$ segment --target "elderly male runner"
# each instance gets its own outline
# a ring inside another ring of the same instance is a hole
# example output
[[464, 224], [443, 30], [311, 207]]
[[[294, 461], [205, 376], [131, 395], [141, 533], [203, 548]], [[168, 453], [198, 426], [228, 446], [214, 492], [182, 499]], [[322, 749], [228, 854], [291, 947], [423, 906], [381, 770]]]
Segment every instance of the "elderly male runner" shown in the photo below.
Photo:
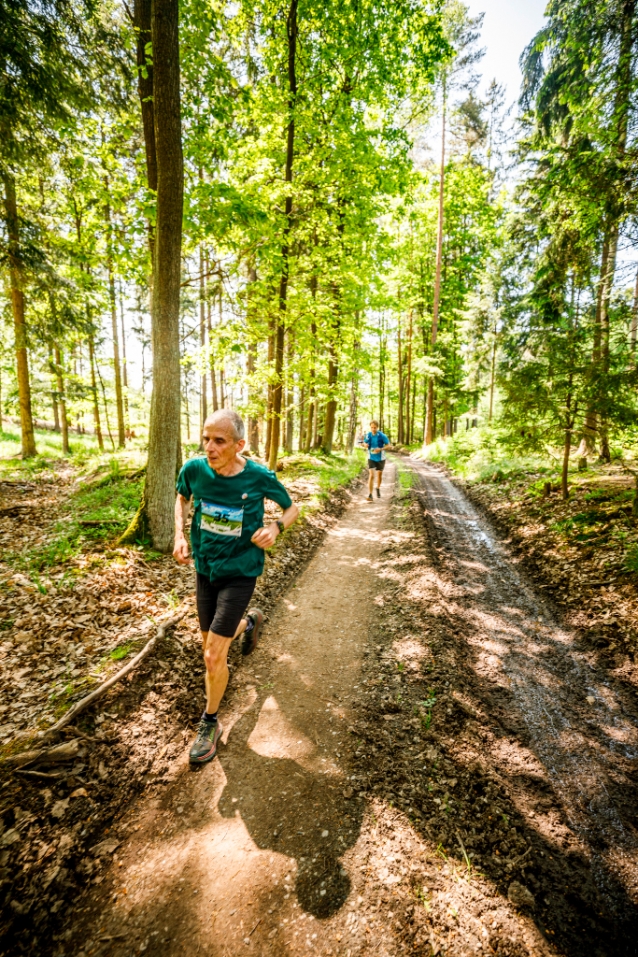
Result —
[[[297, 519], [299, 513], [285, 488], [272, 472], [241, 455], [245, 442], [244, 424], [239, 415], [231, 410], [220, 410], [205, 420], [202, 443], [207, 456], [190, 459], [184, 464], [177, 482], [174, 556], [181, 565], [191, 563], [184, 529], [192, 498], [195, 508], [191, 530], [191, 540], [196, 572], [196, 598], [206, 671], [206, 705], [190, 755], [190, 762], [200, 764], [214, 759], [222, 729], [217, 712], [228, 682], [227, 656], [232, 641], [241, 635], [241, 650], [244, 656], [254, 651], [264, 616], [257, 607], [246, 611], [264, 564], [264, 550], [271, 547], [279, 535]], [[281, 519], [263, 527], [265, 497], [274, 501], [284, 509]]]
[[368, 483], [369, 493], [367, 498], [368, 502], [373, 500], [373, 494], [374, 480], [375, 472], [377, 477], [376, 488], [377, 497], [380, 498], [380, 488], [382, 481], [382, 476], [385, 465], [385, 455], [384, 448], [390, 444], [388, 437], [384, 433], [379, 430], [378, 422], [374, 419], [370, 424], [370, 431], [362, 441], [361, 446], [368, 449], [368, 460], [369, 478]]

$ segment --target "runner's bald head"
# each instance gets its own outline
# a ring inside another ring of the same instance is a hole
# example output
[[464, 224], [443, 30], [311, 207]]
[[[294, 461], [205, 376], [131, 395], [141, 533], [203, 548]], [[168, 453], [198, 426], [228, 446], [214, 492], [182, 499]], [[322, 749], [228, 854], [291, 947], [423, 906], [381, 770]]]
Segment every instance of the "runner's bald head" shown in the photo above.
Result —
[[245, 439], [245, 428], [243, 420], [235, 411], [227, 409], [221, 409], [206, 418], [204, 425], [204, 430], [208, 427], [219, 427], [228, 429], [236, 442]]

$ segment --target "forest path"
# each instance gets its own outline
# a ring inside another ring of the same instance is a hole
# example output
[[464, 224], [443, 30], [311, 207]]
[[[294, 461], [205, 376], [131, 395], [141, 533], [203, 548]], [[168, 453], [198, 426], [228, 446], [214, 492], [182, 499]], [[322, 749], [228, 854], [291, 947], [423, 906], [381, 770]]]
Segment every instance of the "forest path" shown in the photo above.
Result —
[[223, 741], [218, 760], [191, 772], [185, 750], [175, 782], [161, 798], [141, 800], [128, 823], [137, 832], [116, 851], [116, 884], [92, 889], [75, 927], [64, 934], [75, 952], [129, 957], [132, 953], [221, 957], [248, 951], [261, 954], [335, 953], [346, 914], [342, 906], [353, 893], [353, 874], [365, 805], [346, 780], [347, 753], [355, 747], [349, 732], [350, 702], [356, 698], [362, 651], [376, 610], [373, 600], [378, 588], [376, 562], [382, 549], [396, 469], [388, 466], [382, 499], [367, 503], [363, 488], [272, 615], [258, 649], [241, 667], [243, 687], [222, 704]]
[[[520, 782], [520, 800], [539, 833], [548, 842], [588, 861], [592, 880], [607, 916], [621, 923], [635, 923], [638, 900], [638, 838], [636, 832], [636, 770], [638, 755], [638, 717], [632, 689], [592, 665], [588, 653], [580, 649], [574, 635], [561, 627], [551, 609], [518, 570], [502, 541], [463, 493], [434, 466], [412, 458], [404, 460], [417, 476], [417, 489], [425, 510], [426, 522], [435, 551], [449, 626], [460, 634], [466, 647], [466, 663], [491, 706], [491, 712], [515, 737], [498, 743], [498, 752], [490, 755], [490, 763], [507, 779]], [[529, 806], [529, 784], [544, 792], [543, 803], [552, 807], [552, 815], [536, 814]]]

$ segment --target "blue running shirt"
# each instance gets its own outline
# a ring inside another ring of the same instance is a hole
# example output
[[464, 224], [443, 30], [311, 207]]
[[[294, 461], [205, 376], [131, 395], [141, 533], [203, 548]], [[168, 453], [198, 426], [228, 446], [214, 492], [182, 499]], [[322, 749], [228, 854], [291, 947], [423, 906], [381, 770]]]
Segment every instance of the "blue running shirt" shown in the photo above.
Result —
[[383, 432], [377, 431], [376, 435], [371, 432], [368, 433], [364, 441], [369, 450], [369, 458], [374, 461], [380, 461], [385, 460], [385, 453], [381, 447], [385, 445], [389, 444], [389, 439]]

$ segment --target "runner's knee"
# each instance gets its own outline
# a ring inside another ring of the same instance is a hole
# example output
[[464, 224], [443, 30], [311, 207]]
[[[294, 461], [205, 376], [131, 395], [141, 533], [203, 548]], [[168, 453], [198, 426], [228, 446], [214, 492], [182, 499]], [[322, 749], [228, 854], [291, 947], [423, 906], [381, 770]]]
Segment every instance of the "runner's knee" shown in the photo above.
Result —
[[214, 674], [226, 666], [226, 652], [225, 648], [213, 645], [206, 648], [204, 655], [206, 669], [209, 674]]

